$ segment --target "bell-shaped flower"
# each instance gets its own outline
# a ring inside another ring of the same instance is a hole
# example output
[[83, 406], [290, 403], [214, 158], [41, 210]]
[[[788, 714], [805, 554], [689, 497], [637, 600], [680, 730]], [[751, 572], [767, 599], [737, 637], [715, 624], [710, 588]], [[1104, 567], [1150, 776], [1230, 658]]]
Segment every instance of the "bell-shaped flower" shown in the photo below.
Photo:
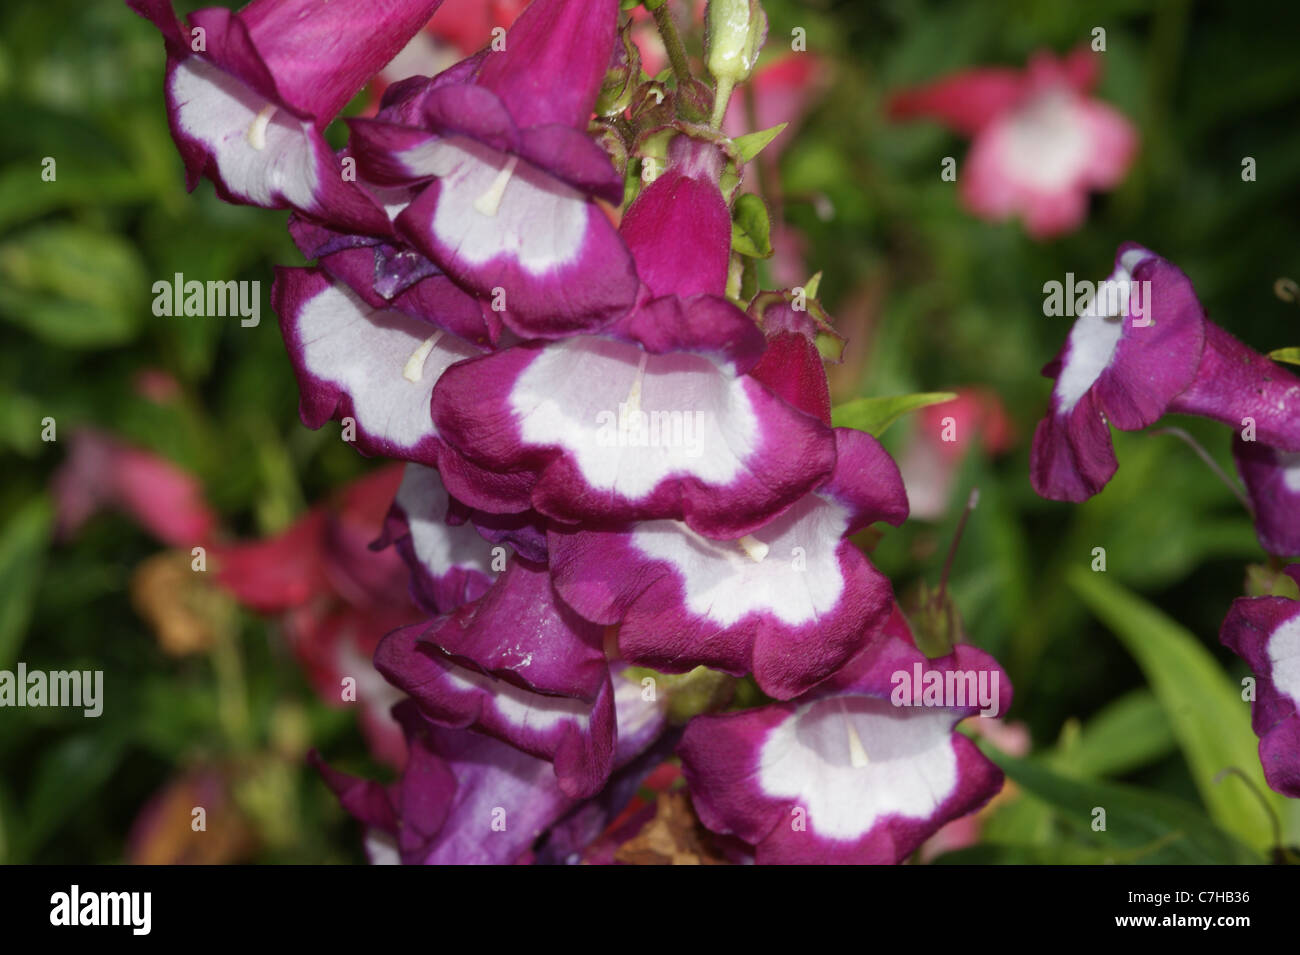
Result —
[[790, 405], [750, 372], [762, 357], [767, 343], [756, 323], [723, 297], [730, 251], [730, 218], [716, 180], [722, 159], [715, 147], [680, 136], [671, 143], [669, 167], [634, 201], [621, 226], [645, 286], [636, 309], [599, 335], [579, 335], [555, 342], [528, 342], [449, 369], [434, 392], [434, 419], [450, 450], [438, 465], [448, 489], [469, 506], [492, 512], [535, 510], [564, 522], [680, 519], [707, 537], [736, 538], [765, 523], [827, 477], [834, 463], [834, 439], [828, 424]]
[[1010, 704], [1010, 686], [999, 666], [985, 652], [960, 644], [950, 656], [930, 661], [912, 644], [900, 614], [894, 615], [885, 638], [872, 644], [835, 676], [796, 700], [726, 714], [698, 716], [688, 725], [679, 751], [698, 817], [713, 832], [737, 836], [755, 848], [756, 862], [783, 864], [893, 864], [901, 862], [947, 822], [978, 809], [1001, 788], [1002, 774], [955, 725], [976, 712], [995, 717]]
[[630, 662], [669, 672], [682, 672], [703, 665], [739, 676], [752, 672], [764, 693], [783, 700], [799, 695], [834, 672], [876, 635], [893, 605], [890, 584], [848, 538], [878, 519], [898, 526], [907, 516], [907, 501], [897, 467], [876, 440], [862, 431], [836, 430], [837, 465], [829, 478], [775, 519], [737, 540], [710, 540], [679, 521], [657, 520], [612, 527], [552, 526], [549, 543], [553, 584], [565, 602], [591, 621], [618, 626], [621, 655]]
[[363, 453], [434, 464], [439, 454], [439, 436], [430, 414], [430, 399], [436, 381], [453, 364], [481, 353], [481, 349], [431, 322], [391, 309], [373, 309], [357, 293], [318, 268], [278, 268], [271, 296], [300, 389], [300, 416], [307, 426], [316, 429], [332, 418], [343, 421], [343, 437]]
[[[372, 862], [419, 864], [511, 864], [523, 861], [565, 861], [599, 835], [605, 821], [617, 815], [632, 797], [647, 773], [662, 761], [666, 726], [663, 704], [645, 698], [638, 683], [614, 673], [618, 740], [610, 782], [590, 800], [578, 800], [563, 791], [551, 763], [482, 733], [446, 727], [429, 721], [411, 700], [399, 705], [394, 712], [405, 729], [412, 756], [400, 779], [389, 787], [332, 770], [314, 752], [311, 759], [346, 810], [366, 826], [366, 848]], [[546, 847], [543, 860], [534, 860], [530, 850], [544, 835]]]
[[492, 587], [480, 599], [427, 624], [408, 627], [388, 635], [376, 653], [375, 664], [389, 681], [415, 698], [425, 716], [443, 725], [478, 729], [553, 764], [562, 789], [575, 797], [589, 796], [603, 786], [611, 770], [615, 742], [613, 692], [603, 648], [603, 629], [582, 619], [555, 598], [545, 566], [534, 565], [515, 556]]
[[420, 115], [405, 122], [361, 119], [351, 122], [355, 152], [366, 177], [383, 185], [427, 184], [395, 223], [407, 240], [466, 289], [491, 302], [505, 323], [524, 337], [556, 337], [606, 324], [630, 308], [638, 287], [630, 256], [595, 196], [617, 205], [623, 200], [623, 178], [586, 130], [615, 43], [617, 0], [534, 0], [505, 35], [502, 49], [489, 48], [479, 55], [459, 83], [443, 83], [422, 95]]
[[[1300, 798], [1300, 628], [1300, 601], [1276, 596], [1239, 598], [1234, 602], [1221, 630], [1220, 640], [1246, 661], [1257, 679], [1256, 694], [1252, 707], [1252, 725], [1260, 739], [1259, 753], [1266, 779], [1273, 790], [1293, 798]], [[1300, 565], [1290, 565], [1285, 572], [1300, 585]]]
[[226, 201], [272, 208], [291, 208], [309, 218], [351, 231], [383, 235], [390, 232], [389, 220], [377, 203], [348, 175], [322, 136], [324, 128], [381, 68], [426, 24], [442, 0], [255, 0], [236, 12], [214, 6], [196, 11], [182, 24], [167, 0], [128, 0], [132, 8], [160, 28], [167, 51], [166, 99], [171, 130], [186, 167], [190, 189], [206, 174]]
[[1262, 443], [1287, 451], [1300, 451], [1300, 381], [1208, 320], [1187, 276], [1173, 264], [1134, 243], [1124, 243], [1117, 253], [1115, 271], [1096, 287], [1095, 295], [1079, 297], [1085, 303], [1060, 354], [1043, 371], [1055, 380], [1048, 415], [1037, 426], [1031, 451], [1031, 481], [1041, 497], [1080, 502], [1100, 491], [1118, 468], [1108, 427], [1139, 431], [1169, 412], [1204, 416], [1249, 432]]
[[1059, 60], [1044, 52], [1033, 57], [1024, 71], [1002, 68], [984, 68], [958, 73], [925, 86], [895, 94], [889, 108], [895, 119], [932, 116], [973, 140], [959, 177], [960, 197], [975, 215], [996, 221], [1019, 216], [1030, 236], [1044, 238], [1075, 230], [1086, 218], [1090, 192], [1111, 190], [1123, 179], [1136, 153], [1138, 137], [1131, 123], [1112, 107], [1088, 95], [1097, 80], [1099, 58], [1085, 48]]

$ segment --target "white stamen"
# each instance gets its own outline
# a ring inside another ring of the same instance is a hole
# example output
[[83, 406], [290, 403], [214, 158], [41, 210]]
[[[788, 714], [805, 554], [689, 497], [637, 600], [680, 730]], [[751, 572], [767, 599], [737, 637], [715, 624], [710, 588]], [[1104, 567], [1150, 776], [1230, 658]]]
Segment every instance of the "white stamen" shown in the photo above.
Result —
[[841, 708], [843, 712], [845, 725], [847, 732], [850, 763], [853, 768], [863, 768], [869, 765], [869, 759], [865, 748], [848, 712], [846, 705], [841, 700]]
[[247, 140], [255, 150], [263, 150], [266, 145], [266, 131], [271, 119], [277, 108], [276, 104], [267, 104], [256, 116], [247, 131]]
[[771, 550], [769, 545], [751, 535], [745, 535], [737, 540], [737, 544], [744, 553], [755, 563], [761, 563]]
[[636, 373], [625, 403], [625, 409], [628, 414], [635, 414], [641, 412], [642, 387], [649, 354], [643, 350], [640, 355]]
[[473, 206], [476, 211], [486, 216], [496, 216], [502, 199], [504, 191], [510, 181], [518, 161], [518, 157], [510, 154], [505, 164], [498, 172], [491, 186], [473, 202]]
[[410, 356], [405, 364], [403, 371], [403, 377], [413, 383], [419, 383], [423, 376], [424, 363], [444, 332], [440, 330], [419, 345]]

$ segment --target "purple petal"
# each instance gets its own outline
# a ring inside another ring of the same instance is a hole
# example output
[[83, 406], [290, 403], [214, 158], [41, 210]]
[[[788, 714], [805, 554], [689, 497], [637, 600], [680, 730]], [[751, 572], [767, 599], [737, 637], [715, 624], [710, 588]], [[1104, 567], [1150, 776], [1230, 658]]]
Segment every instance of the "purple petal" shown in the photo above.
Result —
[[[1220, 635], [1221, 641], [1246, 661], [1257, 679], [1256, 698], [1252, 705], [1252, 725], [1260, 740], [1260, 757], [1268, 784], [1278, 792], [1294, 798], [1300, 797], [1300, 715], [1296, 712], [1300, 697], [1300, 602], [1276, 596], [1236, 599], [1225, 620]], [[1292, 572], [1300, 583], [1300, 572]]]
[[408, 463], [385, 525], [383, 544], [393, 543], [411, 571], [411, 594], [416, 603], [431, 614], [448, 613], [486, 593], [496, 575], [492, 569], [493, 547], [469, 524], [452, 525], [447, 518], [453, 503], [435, 469]]
[[1300, 453], [1284, 452], [1257, 442], [1244, 442], [1239, 435], [1234, 438], [1233, 451], [1235, 461], [1253, 506], [1256, 530], [1261, 545], [1268, 553], [1279, 556], [1300, 556]]
[[737, 675], [753, 672], [762, 691], [781, 700], [797, 696], [834, 672], [876, 635], [892, 607], [891, 587], [847, 537], [880, 518], [898, 524], [906, 517], [906, 498], [896, 466], [875, 440], [864, 433], [843, 429], [835, 433], [841, 448], [833, 477], [771, 522], [739, 540], [710, 541], [675, 521], [651, 521], [616, 529], [551, 528], [552, 581], [563, 599], [583, 616], [604, 625], [619, 624], [620, 650], [628, 661], [670, 672], [684, 672], [702, 664]]
[[679, 134], [670, 145], [668, 168], [636, 198], [627, 212], [620, 230], [635, 260], [639, 276], [655, 296], [676, 295], [684, 297], [700, 294], [725, 295], [731, 248], [731, 217], [717, 182], [723, 159], [717, 147]]
[[531, 755], [553, 762], [558, 783], [565, 794], [582, 799], [600, 790], [612, 771], [615, 743], [613, 691], [607, 671], [596, 699], [590, 703], [570, 696], [546, 695], [459, 665], [422, 640], [423, 625], [400, 629], [386, 636], [376, 652], [375, 665], [389, 681], [415, 698], [424, 717], [446, 727], [474, 729], [495, 737]]
[[600, 327], [628, 311], [639, 288], [629, 253], [602, 210], [573, 187], [525, 159], [489, 147], [465, 136], [453, 136], [418, 148], [418, 155], [407, 154], [406, 165], [437, 177], [397, 219], [397, 226], [407, 239], [462, 286], [490, 301], [506, 324], [523, 337], [556, 337]]
[[[680, 519], [709, 538], [737, 538], [761, 526], [823, 480], [834, 465], [834, 439], [829, 427], [787, 405], [750, 376], [737, 377], [707, 358], [686, 353], [650, 354], [635, 345], [593, 337], [578, 337], [548, 344], [522, 345], [450, 370], [434, 393], [434, 414], [440, 430], [455, 449], [440, 469], [453, 496], [484, 510], [522, 511], [530, 507], [565, 522]], [[501, 476], [487, 488], [479, 478]]]
[[476, 81], [499, 95], [521, 128], [552, 123], [583, 129], [587, 124], [613, 51], [617, 28], [618, 0], [534, 0], [506, 33], [504, 49], [486, 55]]
[[1001, 787], [1002, 773], [963, 735], [954, 731], [956, 723], [974, 711], [970, 705], [909, 705], [892, 686], [902, 686], [898, 674], [935, 674], [941, 685], [950, 673], [979, 680], [1000, 705], [1010, 697], [993, 683], [1005, 684], [1004, 675], [985, 653], [963, 646], [951, 657], [929, 662], [906, 641], [892, 637], [863, 654], [853, 678], [794, 701], [726, 715], [697, 717], [689, 724], [679, 750], [697, 814], [708, 828], [722, 834], [735, 834], [755, 847], [759, 863], [899, 863], [945, 823], [980, 807]]

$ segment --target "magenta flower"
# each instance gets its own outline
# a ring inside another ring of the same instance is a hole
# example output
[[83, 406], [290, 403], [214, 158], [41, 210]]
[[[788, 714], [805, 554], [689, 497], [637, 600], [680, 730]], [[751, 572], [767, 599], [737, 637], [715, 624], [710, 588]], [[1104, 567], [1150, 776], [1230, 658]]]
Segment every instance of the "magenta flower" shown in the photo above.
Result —
[[1186, 275], [1169, 262], [1133, 243], [1125, 243], [1116, 254], [1116, 268], [1078, 318], [1061, 353], [1043, 372], [1056, 380], [1047, 417], [1036, 427], [1031, 454], [1031, 479], [1036, 493], [1053, 500], [1082, 501], [1099, 492], [1118, 467], [1111, 442], [1109, 424], [1128, 431], [1145, 428], [1167, 413], [1198, 414], [1250, 432], [1260, 443], [1288, 451], [1300, 451], [1300, 381], [1208, 320]]
[[420, 99], [419, 112], [403, 122], [356, 120], [351, 123], [354, 147], [365, 176], [384, 185], [422, 186], [417, 197], [396, 219], [397, 228], [409, 242], [465, 288], [495, 303], [503, 321], [524, 337], [556, 337], [606, 324], [630, 308], [638, 288], [631, 258], [595, 197], [621, 203], [624, 181], [603, 150], [585, 132], [613, 50], [617, 12], [616, 0], [535, 0], [508, 31], [503, 51], [488, 49], [459, 69], [455, 82], [435, 81]]
[[452, 364], [482, 353], [481, 349], [439, 326], [393, 309], [374, 309], [349, 287], [331, 279], [323, 269], [278, 268], [271, 295], [300, 388], [300, 416], [307, 427], [318, 428], [329, 420], [352, 419], [356, 435], [344, 434], [362, 453], [436, 464], [440, 449], [439, 434], [430, 414], [430, 400], [435, 383]]
[[612, 687], [603, 648], [604, 629], [581, 618], [555, 598], [546, 568], [513, 556], [499, 578], [482, 597], [447, 616], [390, 633], [376, 652], [376, 667], [392, 683], [415, 698], [425, 716], [443, 725], [475, 728], [553, 764], [564, 792], [585, 797], [599, 790], [609, 776], [614, 746]]
[[483, 734], [431, 724], [411, 702], [402, 704], [394, 711], [405, 729], [412, 756], [401, 778], [391, 787], [352, 777], [329, 767], [313, 753], [312, 760], [348, 812], [366, 827], [366, 849], [373, 863], [442, 864], [509, 864], [531, 860], [531, 849], [548, 830], [555, 829], [555, 845], [549, 853], [561, 852], [566, 857], [594, 839], [634, 794], [641, 780], [663, 758], [656, 745], [666, 730], [663, 704], [645, 700], [638, 684], [616, 674], [615, 691], [618, 741], [612, 764], [617, 768], [606, 789], [588, 801], [565, 794], [550, 763]]
[[167, 0], [127, 0], [131, 7], [159, 27], [167, 49], [166, 97], [172, 133], [186, 166], [189, 189], [208, 174], [222, 198], [234, 203], [293, 209], [310, 219], [353, 231], [382, 235], [391, 231], [387, 216], [373, 198], [354, 181], [349, 181], [321, 133], [341, 109], [427, 22], [442, 0], [255, 0], [237, 12], [208, 7], [190, 14], [188, 26], [177, 18]]
[[[1220, 636], [1221, 641], [1246, 661], [1257, 678], [1256, 697], [1252, 705], [1252, 725], [1260, 739], [1259, 754], [1267, 781], [1274, 790], [1287, 796], [1300, 799], [1300, 673], [1300, 601], [1279, 597], [1257, 597], [1236, 599], [1224, 623]], [[1291, 565], [1284, 570], [1295, 582], [1300, 583], [1300, 565]]]
[[958, 73], [926, 86], [896, 93], [889, 107], [893, 118], [933, 117], [973, 140], [959, 178], [960, 194], [968, 209], [977, 216], [996, 221], [1019, 216], [1032, 237], [1047, 238], [1074, 230], [1086, 219], [1089, 192], [1111, 190], [1123, 179], [1137, 150], [1137, 134], [1130, 122], [1112, 107], [1087, 95], [1097, 80], [1098, 58], [1083, 48], [1059, 60], [1047, 53], [1035, 54], [1024, 71], [989, 67]]
[[1300, 556], [1300, 453], [1293, 451], [1281, 451], [1261, 443], [1243, 441], [1239, 435], [1234, 438], [1233, 449], [1234, 459], [1252, 505], [1257, 535], [1262, 548], [1271, 554], [1281, 556]]
[[645, 286], [635, 309], [600, 334], [519, 345], [449, 368], [434, 391], [433, 416], [448, 450], [438, 465], [452, 495], [479, 510], [510, 513], [533, 509], [561, 522], [679, 519], [706, 536], [735, 539], [768, 521], [826, 477], [834, 464], [834, 440], [828, 425], [789, 405], [750, 372], [763, 356], [766, 340], [754, 322], [723, 297], [730, 246], [730, 221], [716, 180], [722, 158], [714, 147], [679, 136], [671, 146], [669, 167], [641, 194], [626, 215], [622, 228]]
[[696, 717], [688, 726], [679, 750], [697, 814], [710, 831], [738, 837], [753, 847], [758, 864], [898, 864], [949, 821], [978, 809], [1001, 788], [1002, 774], [955, 725], [978, 711], [995, 717], [1010, 705], [1011, 687], [997, 664], [983, 651], [960, 644], [951, 656], [929, 661], [914, 646], [900, 614], [894, 614], [885, 638], [871, 645], [835, 676], [795, 700], [728, 714]]
[[829, 478], [775, 519], [738, 540], [709, 540], [678, 521], [658, 520], [617, 527], [551, 527], [550, 544], [552, 579], [562, 599], [589, 620], [618, 627], [619, 646], [624, 659], [663, 671], [684, 672], [702, 664], [738, 676], [752, 672], [765, 693], [783, 700], [799, 695], [834, 672], [879, 631], [892, 605], [892, 588], [848, 537], [879, 519], [898, 525], [907, 515], [907, 501], [896, 466], [872, 436], [849, 429], [837, 429], [837, 465]]

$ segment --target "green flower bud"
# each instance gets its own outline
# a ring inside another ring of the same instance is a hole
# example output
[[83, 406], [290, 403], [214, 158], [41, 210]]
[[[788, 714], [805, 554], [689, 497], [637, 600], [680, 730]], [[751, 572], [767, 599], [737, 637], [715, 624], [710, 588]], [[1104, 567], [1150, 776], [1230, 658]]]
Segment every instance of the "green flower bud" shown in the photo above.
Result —
[[758, 0], [709, 0], [706, 15], [706, 29], [707, 65], [710, 72], [719, 82], [738, 83], [748, 78], [756, 62], [767, 32], [767, 18]]

